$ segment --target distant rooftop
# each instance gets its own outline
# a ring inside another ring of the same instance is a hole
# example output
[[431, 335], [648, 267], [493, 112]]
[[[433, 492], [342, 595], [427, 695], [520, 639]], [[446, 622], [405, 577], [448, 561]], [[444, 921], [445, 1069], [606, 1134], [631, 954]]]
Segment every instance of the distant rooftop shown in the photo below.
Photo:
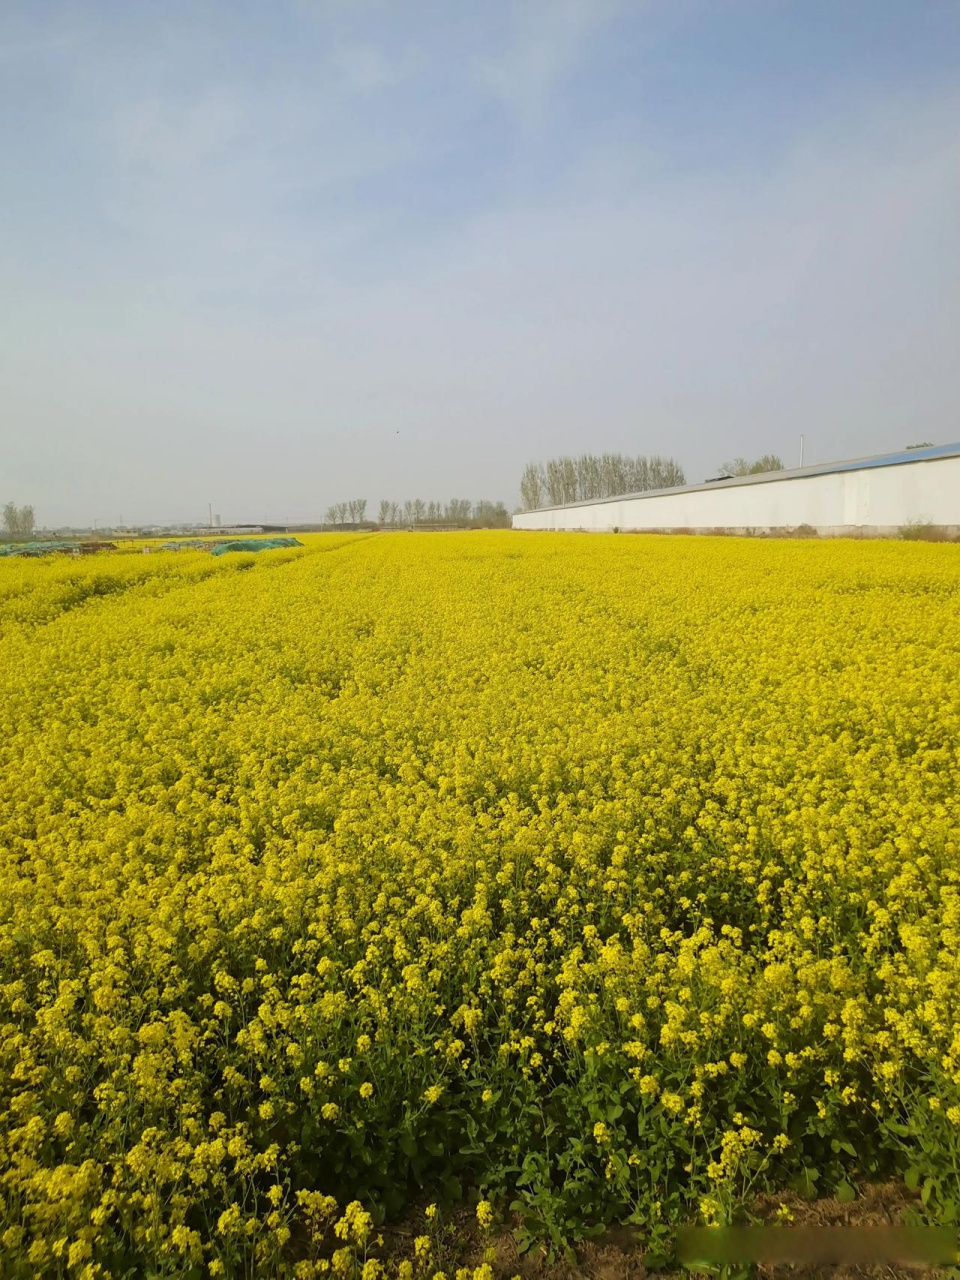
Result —
[[604, 498], [588, 499], [543, 507], [536, 510], [554, 510], [691, 492], [800, 479], [820, 475], [909, 464], [960, 456], [960, 442], [950, 444], [926, 446], [902, 450], [897, 452], [755, 474], [724, 478], [688, 485], [616, 495]]

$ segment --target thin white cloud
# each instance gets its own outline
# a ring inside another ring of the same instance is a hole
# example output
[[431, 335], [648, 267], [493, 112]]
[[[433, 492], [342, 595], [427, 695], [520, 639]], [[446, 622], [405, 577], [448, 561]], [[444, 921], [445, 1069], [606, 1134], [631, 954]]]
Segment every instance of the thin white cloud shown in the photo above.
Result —
[[512, 10], [513, 21], [507, 29], [507, 46], [494, 55], [478, 58], [475, 63], [475, 73], [478, 81], [514, 114], [523, 128], [530, 131], [539, 127], [545, 119], [555, 92], [563, 79], [585, 53], [589, 37], [612, 18], [618, 6], [615, 0], [515, 0]]
[[408, 79], [422, 63], [421, 56], [415, 47], [406, 47], [401, 52], [391, 51], [373, 44], [352, 42], [339, 46], [332, 58], [335, 71], [344, 89], [364, 93], [377, 91], [393, 87]]
[[0, 62], [21, 62], [58, 54], [77, 45], [79, 38], [76, 33], [64, 32], [49, 34], [51, 35], [25, 38], [5, 37], [0, 33]]
[[113, 117], [112, 125], [117, 153], [121, 160], [135, 163], [164, 176], [169, 176], [176, 171], [194, 168], [225, 152], [238, 141], [243, 127], [244, 107], [237, 94], [225, 88], [209, 87], [188, 99], [154, 95], [124, 104]]

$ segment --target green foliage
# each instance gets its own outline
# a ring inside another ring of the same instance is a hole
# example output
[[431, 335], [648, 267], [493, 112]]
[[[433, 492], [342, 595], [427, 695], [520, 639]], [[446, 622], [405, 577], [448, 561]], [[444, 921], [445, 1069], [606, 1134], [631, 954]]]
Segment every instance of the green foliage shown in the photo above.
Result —
[[952, 541], [948, 531], [941, 526], [936, 525], [927, 517], [921, 516], [907, 522], [899, 528], [898, 534], [901, 539], [908, 541], [941, 542]]
[[729, 462], [723, 463], [719, 469], [721, 473], [733, 476], [742, 476], [780, 471], [784, 470], [784, 464], [779, 455], [765, 454], [751, 462], [742, 457], [738, 457]]

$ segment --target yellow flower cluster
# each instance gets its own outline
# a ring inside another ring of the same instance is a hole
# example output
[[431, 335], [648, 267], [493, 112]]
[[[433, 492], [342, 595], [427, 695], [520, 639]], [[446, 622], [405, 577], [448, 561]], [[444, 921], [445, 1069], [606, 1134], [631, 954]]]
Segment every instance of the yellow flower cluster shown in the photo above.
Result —
[[[646, 1226], [687, 1212], [718, 1222], [757, 1186], [894, 1165], [947, 1181], [960, 1156], [960, 567], [955, 546], [505, 533], [308, 538], [305, 548], [215, 560], [200, 553], [101, 556], [84, 562], [0, 562], [0, 1272], [5, 1276], [163, 1274], [380, 1275], [375, 1225], [419, 1193], [444, 1205], [478, 1192], [527, 1198], [548, 1237], [614, 1215]], [[419, 1236], [406, 1270], [430, 1275], [430, 1238]]]

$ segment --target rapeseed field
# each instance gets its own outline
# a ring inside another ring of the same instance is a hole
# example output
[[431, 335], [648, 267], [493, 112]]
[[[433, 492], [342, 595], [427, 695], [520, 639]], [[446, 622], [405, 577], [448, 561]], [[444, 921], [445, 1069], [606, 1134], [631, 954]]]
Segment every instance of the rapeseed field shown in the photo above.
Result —
[[[956, 1220], [960, 1155], [960, 548], [920, 544], [473, 533], [308, 538], [305, 548], [218, 559], [192, 552], [0, 564], [0, 1271], [2, 1276], [434, 1276], [440, 1263], [436, 1222], [466, 1203], [484, 1232], [509, 1222], [520, 1241], [561, 1247], [610, 1222], [629, 1223], [654, 1247], [679, 1222], [731, 1222], [763, 1190], [855, 1196], [864, 1181], [903, 1177], [931, 1220]], [[382, 1225], [399, 1215], [423, 1225], [402, 1261], [378, 1244]]]

